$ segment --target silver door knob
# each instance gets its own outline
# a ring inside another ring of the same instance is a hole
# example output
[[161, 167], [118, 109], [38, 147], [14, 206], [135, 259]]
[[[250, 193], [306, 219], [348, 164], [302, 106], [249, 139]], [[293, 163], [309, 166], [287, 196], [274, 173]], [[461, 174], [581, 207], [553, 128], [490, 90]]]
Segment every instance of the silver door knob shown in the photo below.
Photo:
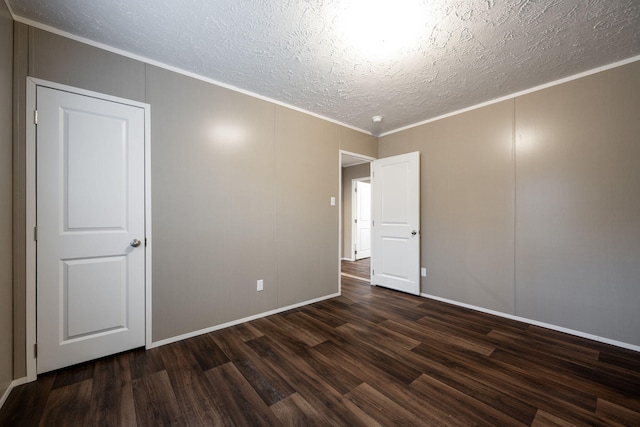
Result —
[[141, 241], [138, 239], [133, 239], [130, 243], [131, 246], [135, 248], [135, 247], [139, 247], [141, 245]]
[[411, 235], [415, 236], [417, 233], [416, 229], [415, 231], [414, 229], [411, 233]]

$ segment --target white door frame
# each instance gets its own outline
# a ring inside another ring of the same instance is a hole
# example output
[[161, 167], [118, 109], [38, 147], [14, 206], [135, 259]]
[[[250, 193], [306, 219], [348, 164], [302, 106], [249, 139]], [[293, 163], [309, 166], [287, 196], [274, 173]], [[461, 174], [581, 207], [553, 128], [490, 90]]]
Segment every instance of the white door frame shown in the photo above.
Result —
[[355, 245], [356, 240], [357, 242], [357, 235], [358, 231], [354, 224], [357, 217], [357, 194], [356, 190], [357, 182], [371, 182], [371, 176], [366, 176], [368, 177], [354, 178], [352, 180], [351, 194], [352, 198], [351, 222], [352, 228], [352, 235], [350, 249], [350, 258], [356, 261]]
[[36, 361], [34, 346], [36, 339], [36, 245], [34, 237], [34, 230], [36, 223], [36, 128], [34, 114], [36, 107], [36, 86], [45, 86], [50, 88], [134, 106], [144, 109], [145, 117], [144, 159], [145, 195], [145, 236], [146, 240], [145, 255], [145, 346], [150, 349], [152, 336], [151, 325], [151, 290], [151, 255], [152, 251], [151, 224], [151, 187], [150, 180], [151, 176], [150, 151], [150, 105], [148, 104], [116, 97], [30, 77], [27, 77], [26, 116], [26, 223], [25, 231], [26, 243], [26, 374], [28, 382], [37, 380]]
[[360, 158], [369, 163], [377, 159], [373, 157], [357, 153], [344, 150], [339, 150], [338, 157], [339, 166], [338, 170], [339, 174], [338, 180], [339, 184], [338, 199], [338, 209], [337, 211], [339, 227], [338, 240], [338, 270], [337, 274], [338, 286], [338, 293], [341, 293], [341, 267], [342, 255], [341, 257], [343, 246], [343, 228], [342, 219], [343, 215], [342, 190], [343, 185], [342, 178], [342, 154], [346, 154], [351, 156]]

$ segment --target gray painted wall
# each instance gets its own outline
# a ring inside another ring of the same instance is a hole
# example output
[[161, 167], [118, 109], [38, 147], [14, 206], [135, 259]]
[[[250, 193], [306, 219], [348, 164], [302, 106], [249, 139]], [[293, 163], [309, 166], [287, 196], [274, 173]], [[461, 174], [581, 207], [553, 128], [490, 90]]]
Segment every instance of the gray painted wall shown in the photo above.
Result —
[[[151, 66], [148, 75], [148, 101], [151, 105], [152, 147], [153, 283], [153, 340], [159, 340], [201, 329], [272, 309], [277, 307], [275, 216], [275, 163], [274, 106], [266, 102], [238, 95], [234, 92]], [[265, 280], [265, 291], [256, 292], [256, 279]]]
[[[339, 282], [339, 215], [337, 199], [339, 194], [339, 165], [340, 133], [339, 126], [286, 108], [276, 107], [276, 207], [277, 211], [276, 226], [277, 230], [278, 306], [284, 306], [338, 292]], [[336, 202], [334, 206], [329, 205], [331, 197], [335, 197]]]
[[146, 67], [144, 63], [137, 61], [34, 28], [29, 27], [29, 44], [28, 48], [29, 68], [29, 75], [33, 77], [133, 100], [144, 102], [146, 98], [145, 75]]
[[421, 197], [422, 265], [427, 267], [427, 277], [422, 279], [422, 292], [631, 344], [640, 345], [640, 317], [637, 310], [640, 297], [640, 121], [640, 61], [382, 138], [378, 141], [380, 157], [420, 150], [422, 154], [422, 192]]
[[640, 346], [640, 61], [519, 98], [515, 101], [516, 170], [516, 314], [622, 341]]
[[[79, 43], [44, 31], [18, 24], [22, 46], [16, 63], [28, 63], [18, 80], [31, 76], [121, 97], [147, 102], [151, 105], [151, 156], [153, 235], [153, 340], [158, 341], [338, 292], [339, 279], [338, 206], [330, 206], [330, 198], [339, 196], [339, 149], [370, 156], [377, 152], [377, 138], [298, 112]], [[24, 342], [24, 320], [14, 327]], [[257, 279], [264, 279], [264, 291], [256, 292]], [[24, 350], [15, 348], [16, 359], [24, 360]], [[24, 294], [23, 281], [16, 284], [17, 292]], [[24, 99], [24, 83], [19, 83], [17, 90]], [[20, 156], [17, 167], [23, 167], [24, 158]], [[16, 317], [24, 319], [24, 312]]]
[[12, 253], [13, 249], [12, 220], [12, 122], [13, 30], [13, 22], [5, 3], [0, 4], [0, 397], [4, 394], [13, 379], [13, 311], [12, 307], [13, 297]]
[[377, 158], [378, 154], [378, 147], [377, 138], [345, 127], [340, 127], [340, 149], [349, 152], [364, 155], [373, 158]]

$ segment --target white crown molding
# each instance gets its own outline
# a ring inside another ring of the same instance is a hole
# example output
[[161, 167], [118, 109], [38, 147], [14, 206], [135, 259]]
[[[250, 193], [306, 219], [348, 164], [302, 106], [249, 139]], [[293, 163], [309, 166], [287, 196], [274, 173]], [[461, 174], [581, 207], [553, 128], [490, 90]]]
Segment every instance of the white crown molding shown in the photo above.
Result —
[[461, 114], [467, 112], [487, 106], [535, 92], [575, 80], [601, 72], [626, 65], [640, 60], [640, 55], [586, 71], [557, 80], [527, 89], [465, 108], [448, 113], [396, 129], [381, 134], [378, 138], [380, 138], [397, 133], [446, 118]]
[[277, 100], [228, 84], [170, 65], [136, 54], [79, 36], [67, 32], [48, 25], [37, 22], [14, 14], [10, 7], [9, 9], [14, 21], [22, 23], [81, 43], [113, 53], [148, 64], [189, 77], [258, 99], [312, 116], [362, 133], [373, 136], [371, 132], [356, 127], [322, 115]]

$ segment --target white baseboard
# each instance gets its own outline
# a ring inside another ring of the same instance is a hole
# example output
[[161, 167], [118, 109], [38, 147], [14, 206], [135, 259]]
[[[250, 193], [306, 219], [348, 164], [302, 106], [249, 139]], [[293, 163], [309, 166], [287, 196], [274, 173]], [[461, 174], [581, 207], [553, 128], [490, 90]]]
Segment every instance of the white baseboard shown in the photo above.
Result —
[[611, 339], [555, 325], [526, 318], [497, 311], [452, 300], [423, 293], [420, 296], [427, 298], [447, 303], [481, 312], [498, 316], [549, 329], [600, 342], [635, 351], [640, 352], [640, 346]]
[[283, 312], [296, 308], [340, 296], [340, 292], [317, 298], [277, 309], [236, 320], [222, 324], [199, 330], [173, 337], [158, 341], [152, 342], [150, 346], [147, 347], [147, 349], [158, 347], [183, 340], [219, 330], [236, 325]]
[[371, 284], [371, 280], [369, 279], [345, 273], [341, 273], [341, 276], [343, 276], [358, 280], [367, 282], [367, 283]]
[[344, 257], [340, 260], [346, 261], [353, 262], [357, 261], [353, 258], [347, 258]]
[[27, 382], [27, 377], [23, 377], [12, 381], [7, 389], [4, 393], [0, 398], [0, 409], [3, 406], [12, 390], [16, 387], [20, 385], [28, 383]]

